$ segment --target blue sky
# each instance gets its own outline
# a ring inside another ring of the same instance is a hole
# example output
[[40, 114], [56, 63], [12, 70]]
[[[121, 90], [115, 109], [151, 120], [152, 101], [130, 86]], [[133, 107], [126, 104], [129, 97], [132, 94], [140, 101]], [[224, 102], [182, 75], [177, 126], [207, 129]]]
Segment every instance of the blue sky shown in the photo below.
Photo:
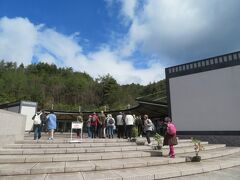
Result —
[[42, 62], [53, 63], [61, 67], [71, 67], [76, 71], [88, 72], [94, 78], [110, 73], [120, 84], [136, 83], [145, 84], [163, 79], [165, 77], [164, 72], [165, 67], [171, 66], [221, 54], [240, 50], [240, 24], [238, 23], [240, 16], [240, 1], [236, 0], [143, 0], [0, 0], [0, 59], [7, 61], [16, 61], [18, 64], [23, 63], [27, 65], [33, 62]]

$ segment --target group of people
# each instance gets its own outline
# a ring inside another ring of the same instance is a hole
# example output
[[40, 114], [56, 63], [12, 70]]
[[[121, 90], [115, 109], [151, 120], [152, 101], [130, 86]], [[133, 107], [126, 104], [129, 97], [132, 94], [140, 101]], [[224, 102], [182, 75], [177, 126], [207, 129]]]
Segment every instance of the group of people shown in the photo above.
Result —
[[48, 131], [48, 136], [49, 134], [48, 140], [53, 140], [54, 131], [56, 128], [56, 123], [57, 119], [56, 116], [53, 111], [49, 111], [51, 112], [46, 116], [44, 112], [41, 110], [37, 111], [36, 114], [32, 117], [33, 123], [34, 140], [37, 140], [41, 138], [41, 134], [42, 130], [47, 131]]
[[105, 115], [103, 111], [100, 114], [94, 113], [88, 116], [88, 119], [86, 124], [87, 128], [88, 136], [90, 138], [97, 138], [95, 137], [102, 138], [112, 138], [114, 137], [114, 133], [117, 129], [117, 137], [120, 138], [126, 138], [131, 139], [131, 132], [135, 122], [135, 116], [129, 113], [125, 114], [124, 115], [121, 111], [115, 118], [110, 114]]
[[88, 119], [86, 123], [88, 135], [89, 138], [94, 138], [98, 137], [100, 138], [104, 138], [108, 137], [109, 138], [113, 138], [114, 132], [116, 126], [116, 122], [114, 118], [113, 118], [111, 114], [109, 114], [106, 116], [103, 111], [98, 115], [97, 113], [94, 113], [88, 116]]
[[150, 137], [153, 132], [157, 132], [162, 136], [164, 136], [164, 141], [163, 145], [169, 145], [169, 155], [171, 158], [175, 158], [174, 145], [178, 144], [176, 136], [176, 128], [172, 121], [171, 117], [167, 117], [164, 119], [158, 119], [154, 124], [149, 117], [145, 114], [142, 119], [140, 115], [136, 116], [129, 112], [125, 114], [121, 112], [114, 118], [111, 114], [105, 115], [103, 111], [99, 114], [94, 113], [88, 116], [88, 119], [86, 123], [88, 135], [89, 138], [97, 138], [95, 137], [104, 138], [113, 138], [114, 131], [117, 130], [117, 138], [125, 138], [130, 140], [132, 137], [132, 128], [135, 127], [138, 129], [138, 136], [142, 136], [145, 135], [148, 143], [148, 145], [152, 145]]
[[[88, 138], [114, 138], [114, 131], [117, 130], [117, 138], [125, 138], [131, 141], [132, 135], [132, 130], [135, 126], [138, 130], [138, 136], [142, 136], [145, 135], [147, 140], [148, 145], [152, 145], [150, 137], [153, 132], [157, 132], [162, 136], [164, 136], [164, 140], [163, 145], [169, 145], [169, 155], [171, 158], [175, 158], [174, 145], [178, 144], [176, 136], [176, 126], [172, 123], [172, 119], [168, 117], [164, 119], [160, 119], [153, 123], [149, 117], [145, 114], [142, 119], [140, 115], [136, 116], [129, 112], [125, 114], [121, 112], [114, 118], [111, 113], [106, 115], [103, 111], [98, 114], [96, 113], [90, 114], [86, 122], [86, 126], [88, 135]], [[56, 115], [51, 111], [46, 117], [44, 111], [38, 111], [33, 117], [33, 122], [34, 140], [37, 140], [41, 138], [41, 131], [44, 126], [48, 131], [49, 136], [48, 140], [53, 140], [54, 131], [56, 128], [56, 119], [57, 121]], [[81, 113], [77, 116], [77, 121], [84, 123], [83, 116]], [[80, 128], [77, 131], [77, 137], [80, 137]]]

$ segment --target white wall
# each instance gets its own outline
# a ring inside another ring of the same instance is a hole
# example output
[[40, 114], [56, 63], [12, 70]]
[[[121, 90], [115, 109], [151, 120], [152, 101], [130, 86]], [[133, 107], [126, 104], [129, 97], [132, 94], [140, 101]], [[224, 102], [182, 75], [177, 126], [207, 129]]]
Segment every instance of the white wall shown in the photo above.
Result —
[[170, 90], [171, 106], [172, 117], [177, 127], [177, 131], [239, 131], [240, 129], [240, 66], [229, 67], [200, 73], [199, 73], [172, 78], [169, 79]]
[[32, 117], [33, 117], [36, 112], [36, 107], [24, 106], [25, 105], [21, 106], [21, 114], [26, 115], [26, 124], [25, 129], [26, 131], [30, 131], [32, 129], [33, 123]]
[[0, 110], [0, 120], [1, 124], [0, 129], [0, 146], [2, 146], [5, 144], [11, 144], [15, 142], [16, 141], [20, 141], [24, 139], [25, 126], [26, 120], [26, 116], [16, 113], [8, 111], [2, 110]]

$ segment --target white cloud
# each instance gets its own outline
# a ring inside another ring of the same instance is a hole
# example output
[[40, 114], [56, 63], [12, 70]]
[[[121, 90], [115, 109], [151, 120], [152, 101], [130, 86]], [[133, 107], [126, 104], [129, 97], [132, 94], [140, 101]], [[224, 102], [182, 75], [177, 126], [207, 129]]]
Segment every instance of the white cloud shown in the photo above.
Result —
[[61, 67], [71, 67], [75, 70], [89, 73], [92, 77], [96, 78], [100, 75], [110, 74], [121, 84], [135, 83], [144, 84], [148, 84], [149, 82], [158, 81], [164, 78], [164, 68], [158, 64], [150, 63], [148, 69], [139, 69], [135, 68], [130, 59], [123, 56], [119, 53], [118, 49], [113, 50], [107, 45], [103, 45], [98, 51], [90, 52], [83, 52], [83, 49], [76, 39], [77, 33], [68, 36], [60, 33], [43, 25], [35, 25], [25, 18], [20, 17], [12, 19], [5, 17], [0, 20], [0, 59], [4, 59], [8, 61], [17, 61], [18, 64], [23, 63], [26, 65], [30, 64], [33, 58], [43, 62], [53, 63]]
[[30, 64], [33, 54], [33, 49], [36, 44], [37, 40], [37, 36], [38, 26], [34, 26], [27, 18], [18, 18], [10, 19], [6, 17], [4, 17], [0, 19], [0, 59], [3, 59], [13, 61], [17, 60], [22, 62], [25, 64]]
[[[141, 10], [134, 8], [135, 12], [129, 11], [126, 10], [126, 2], [122, 0], [122, 8], [121, 13], [125, 13], [125, 17], [128, 17], [131, 22], [128, 34], [125, 39], [123, 50], [126, 56], [130, 56], [135, 51], [141, 51], [142, 53], [158, 55], [160, 61], [164, 61], [171, 60], [178, 61], [195, 60], [191, 58], [201, 58], [214, 55], [221, 54], [231, 51], [239, 50], [240, 46], [240, 39], [238, 35], [240, 30], [240, 24], [237, 23], [240, 16], [239, 5], [240, 7], [240, 1], [236, 0], [231, 0], [227, 1], [223, 0], [161, 0], [148, 0], [143, 3]], [[136, 14], [133, 16], [128, 14]], [[139, 5], [135, 5], [136, 8]]]
[[137, 4], [137, 0], [124, 0], [126, 1], [121, 1], [122, 3], [121, 13], [124, 17], [125, 16], [130, 19], [133, 19], [135, 15], [136, 6]]
[[[110, 0], [106, 0], [109, 12], [114, 3], [120, 4], [119, 17], [122, 21], [121, 25], [125, 25], [127, 29], [127, 33], [119, 38], [112, 38], [108, 45], [103, 44], [99, 50], [90, 52], [85, 52], [83, 47], [77, 40], [79, 33], [77, 32], [70, 35], [61, 34], [55, 29], [48, 28], [47, 25], [35, 25], [26, 18], [18, 17], [14, 18], [0, 17], [0, 59], [4, 59], [8, 61], [16, 61], [19, 63], [30, 64], [33, 58], [38, 60], [55, 64], [62, 67], [71, 67], [75, 70], [80, 71], [85, 71], [95, 78], [109, 73], [121, 84], [134, 83], [146, 84], [150, 82], [161, 80], [164, 76], [164, 68], [162, 64], [169, 65], [176, 64], [192, 60], [233, 51], [240, 49], [240, 24], [238, 23], [240, 16], [240, 1], [236, 0], [166, 0], [120, 0], [116, 1]], [[135, 67], [133, 62], [138, 63], [140, 61], [147, 67], [144, 69], [139, 69]], [[135, 53], [149, 57], [144, 59], [137, 59]]]

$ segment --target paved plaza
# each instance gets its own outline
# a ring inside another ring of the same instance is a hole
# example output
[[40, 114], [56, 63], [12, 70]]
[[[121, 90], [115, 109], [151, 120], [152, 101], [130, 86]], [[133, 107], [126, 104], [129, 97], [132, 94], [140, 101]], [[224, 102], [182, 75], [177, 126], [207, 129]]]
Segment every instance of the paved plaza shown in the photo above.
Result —
[[[49, 180], [58, 179], [56, 180], [69, 179], [90, 180], [94, 179], [98, 180], [110, 179], [114, 180], [127, 179], [194, 179], [239, 179], [240, 163], [240, 147], [228, 147], [224, 144], [210, 144], [207, 142], [201, 142], [204, 146], [204, 151], [199, 152], [202, 158], [202, 162], [186, 162], [186, 157], [190, 157], [194, 156], [194, 152], [193, 145], [190, 139], [179, 139], [179, 144], [175, 146], [176, 158], [173, 159], [168, 157], [168, 147], [163, 147], [162, 151], [152, 149], [152, 147], [147, 145], [139, 146], [134, 142], [129, 142], [125, 139], [92, 139], [84, 138], [81, 142], [75, 143], [70, 143], [70, 134], [55, 134], [55, 140], [47, 140], [47, 135], [43, 133], [43, 137], [38, 141], [33, 141], [33, 134], [25, 134], [24, 141], [19, 141], [14, 144], [8, 144], [0, 149], [0, 180], [30, 179]], [[156, 143], [153, 140], [153, 147]]]

